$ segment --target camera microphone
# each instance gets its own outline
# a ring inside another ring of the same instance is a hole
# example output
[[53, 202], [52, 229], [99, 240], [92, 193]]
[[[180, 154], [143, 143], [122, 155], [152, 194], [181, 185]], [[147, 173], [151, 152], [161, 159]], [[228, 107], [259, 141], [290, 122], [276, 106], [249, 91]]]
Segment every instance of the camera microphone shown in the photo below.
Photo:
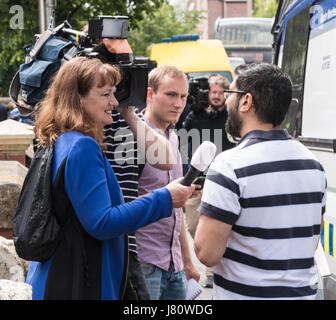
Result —
[[189, 187], [195, 179], [203, 172], [207, 169], [214, 158], [217, 150], [216, 145], [213, 143], [208, 141], [204, 141], [196, 150], [192, 157], [190, 167], [187, 172], [181, 184]]

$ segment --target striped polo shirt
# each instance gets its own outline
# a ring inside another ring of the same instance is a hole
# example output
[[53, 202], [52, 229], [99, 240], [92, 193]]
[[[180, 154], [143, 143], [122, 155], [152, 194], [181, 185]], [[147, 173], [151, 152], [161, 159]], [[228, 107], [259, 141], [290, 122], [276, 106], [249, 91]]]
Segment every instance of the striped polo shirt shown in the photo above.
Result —
[[[124, 197], [124, 201], [127, 202], [134, 200], [138, 198], [138, 189], [139, 169], [138, 160], [137, 143], [132, 132], [131, 131], [128, 124], [117, 110], [112, 110], [112, 115], [113, 121], [111, 125], [105, 126], [104, 131], [104, 141], [107, 147], [105, 154], [115, 174], [118, 181]], [[135, 234], [133, 233], [128, 234], [129, 242], [129, 251], [137, 254]], [[144, 119], [144, 118], [140, 111], [136, 110], [135, 112], [140, 118]]]
[[288, 135], [286, 130], [274, 130], [268, 131], [254, 130], [245, 135], [236, 147], [222, 153], [215, 158], [208, 171], [199, 212], [232, 226], [224, 256], [214, 268], [214, 299], [314, 299], [316, 295], [317, 271], [314, 265], [314, 254], [318, 241], [320, 231], [321, 217], [325, 210], [326, 194], [326, 177], [322, 166], [311, 152], [299, 142]]

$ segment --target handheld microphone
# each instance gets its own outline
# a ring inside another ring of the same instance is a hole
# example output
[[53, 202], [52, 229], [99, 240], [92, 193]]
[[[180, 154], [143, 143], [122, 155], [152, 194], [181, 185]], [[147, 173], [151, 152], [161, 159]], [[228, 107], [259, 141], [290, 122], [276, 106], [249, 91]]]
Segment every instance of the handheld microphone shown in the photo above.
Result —
[[204, 141], [196, 150], [192, 157], [190, 167], [185, 176], [181, 185], [190, 186], [195, 179], [203, 172], [206, 170], [214, 158], [217, 150], [216, 145], [213, 143], [208, 141]]

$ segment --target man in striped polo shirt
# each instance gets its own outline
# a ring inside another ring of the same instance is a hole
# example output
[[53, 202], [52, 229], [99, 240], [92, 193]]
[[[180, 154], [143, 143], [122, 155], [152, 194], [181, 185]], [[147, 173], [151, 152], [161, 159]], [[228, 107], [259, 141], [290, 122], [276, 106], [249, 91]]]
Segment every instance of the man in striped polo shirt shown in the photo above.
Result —
[[274, 65], [262, 63], [243, 67], [227, 91], [228, 120], [226, 125], [228, 133], [241, 139], [236, 147], [218, 155], [211, 165], [206, 178], [201, 204], [199, 208], [201, 215], [195, 237], [195, 251], [201, 262], [208, 266], [214, 266], [214, 299], [316, 299], [317, 270], [314, 266], [314, 253], [317, 246], [326, 199], [326, 177], [322, 166], [310, 151], [280, 128], [291, 101], [292, 91], [291, 83], [287, 75]]

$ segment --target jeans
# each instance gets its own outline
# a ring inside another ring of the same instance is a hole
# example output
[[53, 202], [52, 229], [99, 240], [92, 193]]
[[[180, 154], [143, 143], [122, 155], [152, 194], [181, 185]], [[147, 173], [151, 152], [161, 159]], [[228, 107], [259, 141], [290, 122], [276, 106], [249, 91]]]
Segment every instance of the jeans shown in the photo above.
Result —
[[151, 300], [184, 300], [186, 296], [187, 290], [187, 284], [186, 277], [184, 271], [174, 272], [174, 267], [170, 271], [166, 271], [154, 265], [146, 263], [141, 263], [141, 265]]

